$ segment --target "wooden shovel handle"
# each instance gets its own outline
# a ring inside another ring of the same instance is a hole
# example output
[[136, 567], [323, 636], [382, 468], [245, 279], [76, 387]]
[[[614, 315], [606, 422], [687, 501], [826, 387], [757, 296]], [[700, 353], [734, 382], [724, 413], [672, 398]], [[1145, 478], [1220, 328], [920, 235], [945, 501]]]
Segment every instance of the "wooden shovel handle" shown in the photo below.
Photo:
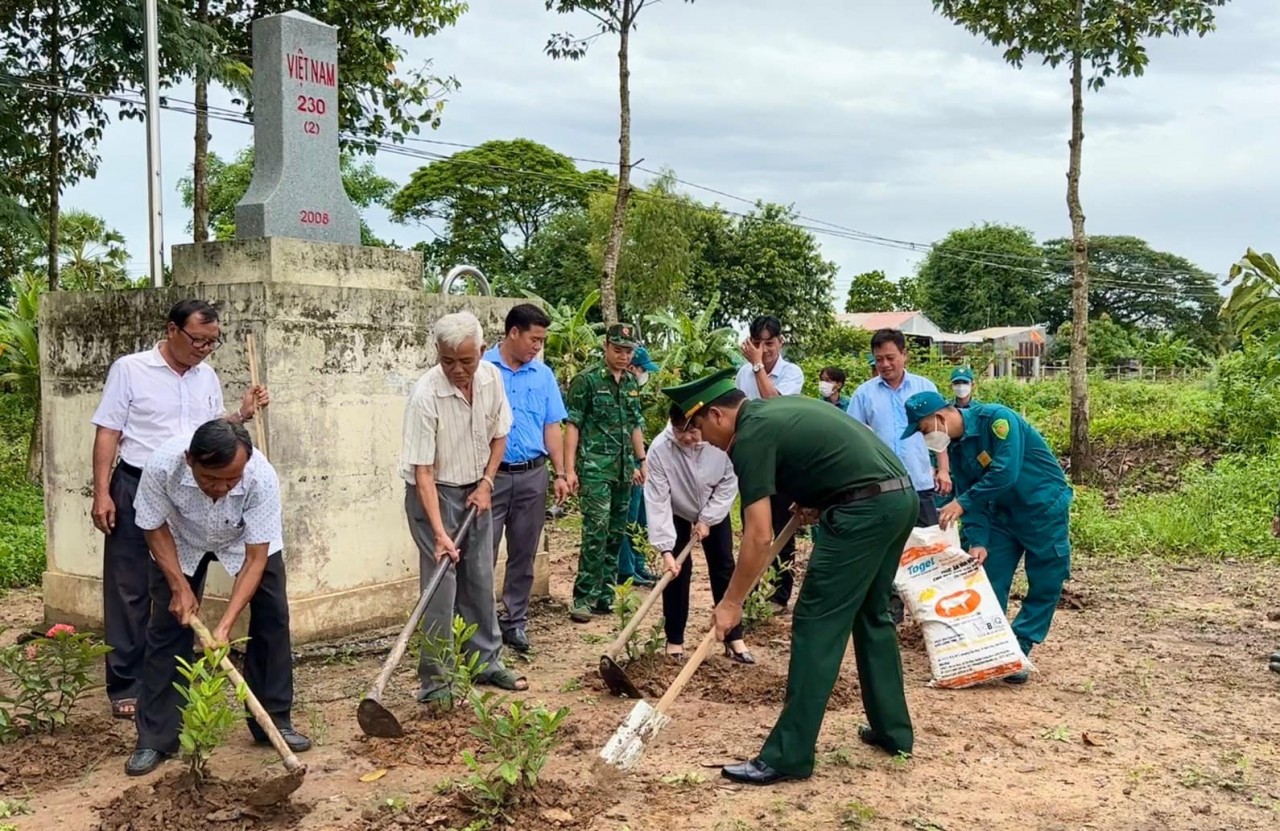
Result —
[[[287, 770], [291, 772], [303, 767], [296, 756], [289, 748], [268, 714], [248, 686], [243, 677], [225, 654], [219, 664], [238, 689], [243, 686], [246, 693], [246, 703], [250, 711], [282, 760]], [[189, 620], [189, 625], [195, 632], [206, 649], [211, 651], [217, 647], [210, 632], [200, 619], [194, 613]]]
[[698, 647], [654, 708], [657, 712], [664, 713], [684, 688], [694, 673], [707, 656], [717, 642], [715, 629], [711, 628], [707, 633]]
[[[246, 349], [252, 385], [256, 386], [260, 383], [260, 379], [254, 335], [250, 332], [246, 334]], [[258, 411], [253, 420], [257, 445], [266, 457], [271, 458], [266, 437], [263, 412]]]
[[[664, 570], [663, 576], [651, 590], [640, 607], [636, 611], [626, 626], [615, 640], [608, 648], [605, 654], [612, 660], [616, 660], [618, 656], [625, 647], [629, 639], [660, 596], [665, 588], [675, 577], [669, 572]], [[694, 546], [697, 541], [696, 536], [691, 533], [690, 539], [687, 544], [676, 559], [676, 569], [678, 574], [684, 562], [690, 555]]]

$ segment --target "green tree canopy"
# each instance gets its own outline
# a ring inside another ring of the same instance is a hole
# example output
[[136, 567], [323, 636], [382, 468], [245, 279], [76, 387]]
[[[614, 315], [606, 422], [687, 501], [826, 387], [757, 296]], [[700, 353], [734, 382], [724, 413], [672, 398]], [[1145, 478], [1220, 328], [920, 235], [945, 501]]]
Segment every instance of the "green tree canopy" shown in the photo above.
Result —
[[773, 203], [760, 203], [749, 214], [733, 221], [712, 216], [700, 223], [694, 249], [701, 263], [688, 283], [688, 294], [697, 307], [709, 305], [713, 293], [720, 297], [715, 324], [743, 326], [759, 314], [777, 315], [797, 345], [803, 348], [805, 340], [825, 330], [832, 320], [835, 263], [822, 259], [820, 246], [810, 231], [796, 226], [794, 209]]
[[918, 268], [918, 287], [922, 309], [929, 318], [946, 331], [962, 332], [1003, 325], [1027, 325], [1037, 322], [1042, 312], [1042, 296], [1046, 283], [1042, 267], [1043, 254], [1030, 231], [1014, 226], [986, 223], [980, 226], [954, 230], [934, 246]]
[[[1225, 330], [1217, 314], [1224, 298], [1218, 294], [1215, 277], [1178, 255], [1152, 249], [1146, 241], [1131, 236], [1091, 236], [1089, 240], [1090, 260], [1089, 302], [1091, 318], [1107, 315], [1118, 324], [1138, 329], [1167, 332], [1190, 341], [1201, 349], [1216, 351]], [[1051, 275], [1043, 309], [1044, 318], [1053, 329], [1071, 319], [1071, 240], [1059, 239], [1044, 243], [1045, 261]]]
[[[214, 239], [229, 240], [235, 237], [235, 208], [247, 191], [252, 178], [255, 151], [249, 147], [241, 150], [231, 162], [226, 162], [216, 154], [210, 153], [207, 160], [210, 230]], [[360, 212], [375, 206], [386, 206], [397, 187], [393, 181], [378, 174], [371, 161], [358, 162], [351, 153], [343, 153], [340, 160], [342, 182], [348, 196]], [[177, 183], [184, 206], [192, 208], [194, 197], [194, 183], [191, 177], [184, 177]], [[361, 231], [362, 245], [386, 247], [386, 243], [375, 236], [362, 217]]]
[[391, 201], [392, 216], [398, 221], [416, 221], [432, 228], [432, 221], [439, 220], [446, 230], [439, 235], [447, 239], [447, 259], [474, 264], [492, 278], [511, 277], [522, 270], [522, 253], [539, 230], [557, 213], [587, 206], [590, 193], [612, 184], [612, 177], [603, 170], [580, 172], [570, 158], [527, 138], [508, 141], [490, 141], [418, 169]]
[[883, 271], [876, 270], [855, 275], [851, 281], [846, 300], [844, 311], [848, 313], [864, 313], [884, 311], [907, 310], [910, 306], [910, 294], [901, 290], [901, 286], [889, 280]]

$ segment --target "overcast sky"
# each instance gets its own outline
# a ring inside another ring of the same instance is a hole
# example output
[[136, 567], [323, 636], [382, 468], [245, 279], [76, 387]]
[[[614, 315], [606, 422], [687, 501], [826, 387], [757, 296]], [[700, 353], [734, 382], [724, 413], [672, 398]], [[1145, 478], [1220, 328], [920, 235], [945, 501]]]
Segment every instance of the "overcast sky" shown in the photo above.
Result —
[[[1070, 234], [1064, 192], [1070, 105], [1067, 73], [1038, 66], [1008, 67], [996, 49], [932, 13], [929, 0], [702, 0], [691, 6], [670, 0], [645, 9], [632, 43], [633, 157], [648, 167], [670, 166], [683, 180], [748, 198], [792, 203], [807, 217], [889, 238], [927, 243], [955, 228], [987, 221], [1021, 224], [1042, 240]], [[1220, 11], [1218, 31], [1206, 38], [1155, 41], [1145, 77], [1113, 81], [1086, 100], [1082, 198], [1091, 234], [1132, 234], [1221, 274], [1250, 246], [1275, 251], [1280, 185], [1280, 111], [1279, 2], [1238, 0]], [[441, 129], [424, 137], [473, 145], [491, 139], [531, 138], [573, 157], [615, 159], [617, 120], [616, 47], [602, 40], [583, 62], [556, 62], [542, 53], [551, 31], [590, 32], [590, 21], [546, 13], [542, 0], [473, 0], [458, 26], [426, 41], [405, 41], [411, 65], [430, 59], [439, 74], [456, 75], [463, 87], [448, 101]], [[65, 204], [105, 215], [128, 239], [133, 274], [147, 273], [146, 131], [134, 121], [112, 125], [102, 143], [100, 176], [70, 189]], [[193, 118], [167, 111], [162, 116], [166, 246], [191, 240], [175, 183], [191, 166]], [[852, 274], [881, 268], [894, 278], [912, 272], [921, 254], [820, 234], [824, 255], [838, 264], [837, 305]], [[253, 141], [249, 126], [215, 122], [212, 149], [226, 158]], [[404, 244], [432, 237], [426, 228], [397, 226], [379, 212], [369, 217], [376, 233]], [[420, 162], [384, 153], [375, 160], [381, 173], [403, 184]], [[692, 195], [740, 211], [742, 204], [691, 189]], [[215, 91], [211, 104], [229, 107], [229, 97]], [[189, 100], [189, 88], [171, 92]]]

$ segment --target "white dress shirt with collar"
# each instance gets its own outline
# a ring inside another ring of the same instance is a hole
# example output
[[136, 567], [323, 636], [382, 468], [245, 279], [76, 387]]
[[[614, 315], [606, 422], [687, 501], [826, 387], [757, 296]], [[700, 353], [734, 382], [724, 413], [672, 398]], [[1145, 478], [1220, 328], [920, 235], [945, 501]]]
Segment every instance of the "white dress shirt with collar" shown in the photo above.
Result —
[[647, 454], [649, 472], [644, 487], [649, 543], [662, 552], [672, 551], [676, 541], [674, 515], [691, 523], [702, 522], [711, 527], [723, 522], [728, 515], [737, 496], [737, 478], [729, 455], [705, 441], [693, 447], [683, 447], [676, 438], [672, 427], [668, 424], [651, 445]]
[[213, 553], [229, 574], [235, 576], [244, 565], [246, 545], [267, 543], [269, 555], [283, 550], [281, 495], [276, 472], [262, 453], [255, 450], [246, 464], [242, 480], [224, 497], [215, 502], [199, 488], [185, 457], [190, 441], [189, 437], [175, 437], [154, 451], [144, 467], [135, 499], [136, 523], [142, 530], [155, 530], [167, 524], [175, 540], [180, 565], [185, 575], [192, 577], [206, 553]]
[[[804, 381], [803, 371], [798, 365], [788, 361], [780, 355], [775, 365], [768, 375], [781, 395], [797, 395], [801, 393]], [[751, 400], [760, 399], [761, 397], [755, 374], [750, 364], [744, 364], [739, 368], [736, 378], [736, 386]]]
[[101, 401], [92, 419], [94, 425], [121, 432], [119, 454], [122, 462], [142, 469], [154, 451], [169, 439], [179, 436], [189, 437], [200, 426], [206, 422], [226, 415], [221, 384], [215, 369], [203, 362], [179, 375], [165, 362], [158, 345], [148, 350], [124, 356], [112, 363]]

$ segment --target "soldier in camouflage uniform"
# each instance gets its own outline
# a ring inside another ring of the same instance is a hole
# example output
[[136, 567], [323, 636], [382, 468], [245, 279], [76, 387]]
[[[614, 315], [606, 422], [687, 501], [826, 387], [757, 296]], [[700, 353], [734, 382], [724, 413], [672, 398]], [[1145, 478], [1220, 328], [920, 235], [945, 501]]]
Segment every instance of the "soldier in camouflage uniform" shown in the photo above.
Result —
[[574, 585], [571, 618], [576, 622], [588, 622], [593, 614], [609, 614], [618, 555], [625, 531], [632, 485], [643, 485], [646, 470], [639, 384], [628, 370], [636, 345], [634, 326], [614, 323], [605, 334], [604, 362], [586, 369], [571, 381], [567, 398], [566, 466], [571, 489], [578, 493], [582, 517], [582, 536], [578, 574]]

